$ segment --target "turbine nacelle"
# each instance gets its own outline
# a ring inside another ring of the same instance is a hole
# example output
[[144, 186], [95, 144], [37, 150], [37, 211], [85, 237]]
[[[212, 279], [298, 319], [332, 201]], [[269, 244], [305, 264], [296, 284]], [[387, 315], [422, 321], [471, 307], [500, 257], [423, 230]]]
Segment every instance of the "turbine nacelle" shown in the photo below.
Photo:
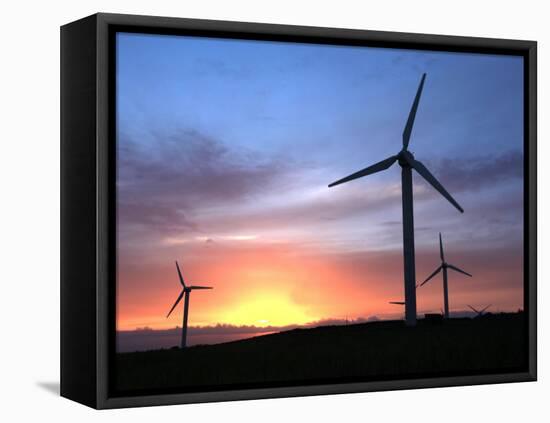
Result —
[[414, 155], [406, 149], [402, 149], [398, 154], [396, 157], [400, 166], [403, 167], [414, 167], [410, 164], [415, 162]]

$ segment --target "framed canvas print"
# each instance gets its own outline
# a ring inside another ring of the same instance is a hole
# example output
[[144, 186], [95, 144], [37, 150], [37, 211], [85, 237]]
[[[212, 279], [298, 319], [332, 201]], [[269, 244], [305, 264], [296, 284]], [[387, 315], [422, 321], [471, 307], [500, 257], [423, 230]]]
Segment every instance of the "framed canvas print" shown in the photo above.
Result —
[[107, 408], [536, 380], [536, 42], [104, 14], [96, 14], [61, 28], [61, 255], [61, 395], [96, 408]]

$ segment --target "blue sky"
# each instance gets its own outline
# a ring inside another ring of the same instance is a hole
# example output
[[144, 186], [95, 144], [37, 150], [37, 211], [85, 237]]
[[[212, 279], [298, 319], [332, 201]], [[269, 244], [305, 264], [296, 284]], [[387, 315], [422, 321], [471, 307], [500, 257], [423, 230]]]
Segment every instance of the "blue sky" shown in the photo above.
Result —
[[[515, 257], [512, 286], [517, 302], [521, 302], [523, 191], [523, 61], [521, 57], [372, 48], [120, 33], [117, 37], [117, 124], [119, 208], [119, 242], [122, 269], [158, 265], [172, 255], [200, 256], [195, 243], [253, 241], [256, 246], [285, 245], [290, 252], [348, 254], [380, 252], [397, 253], [402, 247], [399, 165], [381, 173], [330, 189], [326, 186], [332, 182], [400, 151], [402, 133], [422, 72], [428, 73], [409, 148], [426, 165], [465, 209], [463, 216], [419, 177], [414, 175], [416, 236], [420, 273], [436, 262], [437, 233], [441, 230], [448, 245], [457, 255], [475, 252], [496, 268], [502, 257]], [[424, 267], [421, 251], [433, 252]], [[396, 262], [396, 279], [402, 267]]]

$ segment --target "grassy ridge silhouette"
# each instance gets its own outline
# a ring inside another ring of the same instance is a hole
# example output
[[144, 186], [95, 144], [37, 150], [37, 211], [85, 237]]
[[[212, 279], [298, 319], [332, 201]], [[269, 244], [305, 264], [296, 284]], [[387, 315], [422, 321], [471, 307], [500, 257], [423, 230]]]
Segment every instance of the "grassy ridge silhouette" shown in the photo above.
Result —
[[423, 320], [414, 328], [406, 327], [402, 321], [383, 321], [341, 326], [328, 326], [309, 329], [299, 329], [221, 344], [190, 347], [184, 350], [173, 349], [116, 354], [115, 384], [119, 391], [130, 391], [156, 389], [208, 390], [215, 389], [229, 389], [228, 385], [255, 386], [266, 384], [277, 385], [324, 382], [336, 383], [357, 380], [377, 380], [412, 377], [424, 377], [457, 373], [467, 374], [514, 371], [523, 370], [527, 363], [524, 313], [503, 313], [474, 319], [464, 318], [447, 320], [439, 324]]

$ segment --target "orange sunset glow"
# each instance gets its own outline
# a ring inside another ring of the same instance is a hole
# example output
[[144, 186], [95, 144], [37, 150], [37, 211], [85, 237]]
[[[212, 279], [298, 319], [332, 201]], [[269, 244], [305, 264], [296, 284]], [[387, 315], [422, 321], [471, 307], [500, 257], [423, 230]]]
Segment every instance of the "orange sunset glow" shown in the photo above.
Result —
[[[387, 302], [402, 299], [402, 271], [400, 251], [385, 254], [359, 253], [342, 255], [319, 251], [316, 256], [310, 252], [305, 256], [282, 245], [238, 245], [234, 242], [220, 244], [197, 242], [177, 247], [172, 254], [177, 257], [190, 257], [182, 268], [185, 278], [189, 284], [209, 284], [215, 287], [212, 292], [193, 292], [189, 325], [194, 326], [206, 326], [221, 323], [234, 325], [273, 326], [299, 325], [326, 319], [367, 317], [375, 315], [381, 318], [396, 318], [402, 313], [399, 307]], [[143, 327], [163, 329], [181, 326], [182, 310], [177, 310], [167, 320], [165, 316], [180, 290], [174, 262], [170, 262], [147, 270], [129, 270], [125, 273], [132, 281], [132, 290], [124, 291], [124, 302], [119, 302], [118, 330], [130, 330]], [[510, 258], [501, 272], [483, 271], [483, 261], [465, 252], [454, 257], [470, 264], [469, 270], [476, 273], [477, 278], [483, 280], [483, 284], [459, 275], [451, 277], [450, 289], [454, 308], [464, 309], [481, 295], [491, 295], [495, 303], [499, 303], [502, 310], [514, 310], [522, 307], [522, 298], [516, 294], [521, 290], [521, 262]], [[440, 311], [442, 290], [441, 283], [436, 280], [423, 288], [418, 297], [419, 310]], [[437, 258], [435, 254], [425, 252], [419, 256], [419, 271], [427, 275]], [[500, 285], [511, 285], [505, 289], [499, 289]], [[153, 287], [155, 295], [150, 295]]]

